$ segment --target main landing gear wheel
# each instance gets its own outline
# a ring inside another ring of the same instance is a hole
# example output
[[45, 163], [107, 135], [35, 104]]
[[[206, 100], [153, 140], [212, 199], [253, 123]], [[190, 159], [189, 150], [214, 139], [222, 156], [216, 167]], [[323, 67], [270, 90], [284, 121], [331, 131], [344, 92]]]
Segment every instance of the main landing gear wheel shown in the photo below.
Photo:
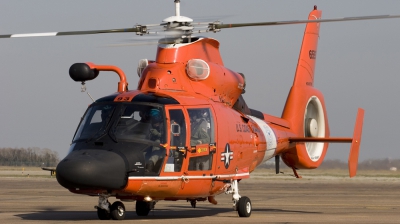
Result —
[[117, 201], [113, 203], [110, 209], [110, 214], [112, 219], [115, 220], [123, 220], [125, 217], [125, 207], [123, 203], [119, 201]]
[[136, 214], [139, 216], [147, 216], [149, 213], [151, 209], [150, 203], [152, 202], [141, 201], [137, 200], [136, 203]]
[[191, 200], [190, 203], [192, 208], [196, 208], [196, 200]]
[[251, 202], [249, 198], [245, 196], [242, 196], [237, 203], [237, 211], [239, 216], [242, 217], [250, 217], [252, 209]]
[[239, 195], [238, 180], [231, 180], [231, 184], [229, 188], [227, 190], [226, 188], [225, 194], [232, 194], [233, 208], [235, 210], [238, 212], [239, 217], [250, 217], [252, 209], [251, 202], [249, 198], [245, 196], [243, 196], [243, 197]]

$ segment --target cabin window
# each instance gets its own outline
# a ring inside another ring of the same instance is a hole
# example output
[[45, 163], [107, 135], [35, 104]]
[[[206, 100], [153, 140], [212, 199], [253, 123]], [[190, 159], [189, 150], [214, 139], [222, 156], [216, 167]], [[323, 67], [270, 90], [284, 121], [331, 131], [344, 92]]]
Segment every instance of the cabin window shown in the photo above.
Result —
[[213, 143], [215, 142], [214, 135], [214, 121], [211, 113], [209, 108], [197, 108], [193, 109], [188, 109], [188, 111], [190, 119], [191, 134], [190, 135], [190, 146], [194, 146], [202, 144], [208, 144]]
[[189, 162], [188, 171], [197, 171], [212, 170], [212, 165], [213, 155], [210, 151], [210, 146], [215, 142], [214, 121], [210, 108], [192, 108], [187, 110], [190, 118], [190, 144], [192, 149], [195, 148], [194, 152], [192, 152]]
[[189, 165], [188, 170], [191, 171], [198, 171], [207, 170], [211, 170], [212, 166], [212, 154], [208, 154], [210, 155], [199, 156], [195, 157], [191, 157], [189, 161]]

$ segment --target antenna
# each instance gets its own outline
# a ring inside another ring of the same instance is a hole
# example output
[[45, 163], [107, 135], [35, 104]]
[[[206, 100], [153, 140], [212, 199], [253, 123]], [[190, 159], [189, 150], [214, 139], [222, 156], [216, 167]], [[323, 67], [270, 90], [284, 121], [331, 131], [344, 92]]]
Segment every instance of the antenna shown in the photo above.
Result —
[[86, 86], [85, 87], [85, 83], [86, 82], [82, 81], [81, 92], [85, 92], [87, 93], [87, 94], [91, 99], [94, 103], [95, 102], [91, 95], [90, 96], [89, 92], [86, 92]]
[[89, 93], [88, 91], [87, 93], [89, 97], [90, 97], [93, 102], [95, 102], [95, 101]]

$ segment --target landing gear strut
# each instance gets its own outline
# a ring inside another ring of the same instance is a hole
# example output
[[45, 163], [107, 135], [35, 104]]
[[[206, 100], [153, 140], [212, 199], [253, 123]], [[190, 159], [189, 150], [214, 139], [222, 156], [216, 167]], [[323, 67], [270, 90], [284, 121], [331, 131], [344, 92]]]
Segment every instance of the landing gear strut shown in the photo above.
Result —
[[250, 217], [252, 209], [251, 202], [249, 198], [245, 196], [241, 196], [239, 195], [238, 182], [237, 180], [233, 180], [231, 181], [231, 185], [228, 190], [224, 193], [228, 194], [232, 194], [233, 207], [235, 211], [237, 211], [239, 216], [242, 217]]
[[99, 196], [99, 198], [98, 205], [94, 207], [97, 209], [97, 214], [99, 219], [102, 220], [108, 220], [111, 218], [110, 213], [110, 204], [108, 201], [108, 199], [109, 195], [108, 195], [103, 194]]
[[108, 220], [112, 218], [112, 219], [117, 220], [123, 220], [125, 217], [125, 207], [123, 203], [119, 201], [114, 202], [111, 206], [110, 202], [108, 200], [109, 195], [104, 195], [104, 194], [99, 196], [99, 201], [97, 206], [96, 206], [98, 218], [101, 220]]
[[110, 213], [106, 210], [102, 209], [98, 207], [97, 208], [97, 214], [99, 219], [102, 220], [109, 220], [110, 218]]

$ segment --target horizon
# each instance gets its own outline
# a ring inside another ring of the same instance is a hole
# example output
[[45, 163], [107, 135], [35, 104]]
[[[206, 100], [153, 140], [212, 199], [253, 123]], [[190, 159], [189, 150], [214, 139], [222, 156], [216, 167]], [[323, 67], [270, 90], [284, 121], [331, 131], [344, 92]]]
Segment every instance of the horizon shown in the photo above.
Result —
[[[0, 147], [24, 147], [35, 146], [57, 151], [61, 159], [65, 157], [79, 121], [91, 101], [88, 95], [80, 92], [81, 85], [71, 80], [68, 75], [68, 69], [73, 63], [90, 61], [97, 64], [111, 64], [120, 67], [125, 73], [132, 89], [136, 87], [138, 79], [136, 71], [138, 61], [144, 58], [155, 59], [156, 46], [106, 47], [111, 44], [125, 44], [141, 38], [132, 33], [93, 35], [0, 39], [2, 52], [0, 59], [2, 66], [0, 92], [3, 96], [0, 114]], [[400, 48], [400, 30], [396, 29], [400, 19], [378, 19], [380, 20], [321, 23], [320, 37], [315, 74], [315, 87], [324, 94], [332, 137], [347, 137], [352, 136], [358, 106], [365, 109], [365, 114], [359, 161], [384, 157], [400, 158], [400, 152], [397, 147], [400, 107], [397, 98], [399, 94]], [[217, 39], [220, 43], [220, 51], [226, 68], [246, 74], [246, 92], [243, 96], [249, 107], [280, 118], [294, 76], [305, 25], [278, 26], [225, 29], [218, 33], [207, 33], [203, 35]], [[135, 26], [135, 24], [155, 24], [174, 14], [173, 0], [167, 1], [150, 0], [145, 2], [127, 1], [44, 1], [20, 1], [4, 0], [0, 22], [0, 35], [26, 33], [109, 29]], [[193, 1], [181, 0], [181, 15], [199, 19], [220, 18], [226, 23], [236, 23], [306, 19], [309, 13], [313, 9], [315, 1], [238, 1]], [[358, 1], [336, 1], [322, 0], [317, 2], [323, 19], [358, 16], [400, 14], [400, 1], [380, 1], [364, 0], [361, 5]], [[118, 78], [111, 73], [103, 73], [97, 79], [86, 83], [87, 91], [96, 99], [112, 93], [116, 90]], [[347, 161], [350, 144], [331, 144], [324, 159], [338, 159]]]

